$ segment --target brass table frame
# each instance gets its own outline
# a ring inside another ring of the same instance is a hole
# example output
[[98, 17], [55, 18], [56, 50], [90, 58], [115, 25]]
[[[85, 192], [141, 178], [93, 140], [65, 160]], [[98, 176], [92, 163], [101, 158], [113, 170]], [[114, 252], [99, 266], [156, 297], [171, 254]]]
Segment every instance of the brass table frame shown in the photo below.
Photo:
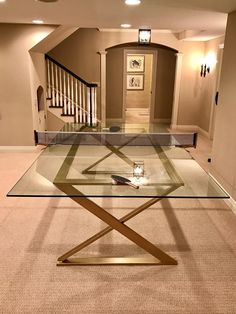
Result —
[[[82, 194], [72, 185], [78, 183], [78, 180], [72, 179], [67, 179], [68, 172], [73, 161], [79, 146], [78, 144], [73, 144], [70, 149], [61, 166], [53, 183], [62, 191], [74, 201], [99, 218], [108, 225], [108, 226], [80, 244], [76, 246], [58, 258], [57, 266], [80, 265], [128, 265], [137, 264], [146, 265], [150, 264], [161, 265], [177, 265], [177, 261], [125, 224], [129, 220], [162, 199], [162, 197], [158, 198], [152, 198], [126, 215], [119, 219], [116, 218], [83, 194]], [[73, 255], [113, 230], [114, 229], [150, 254], [152, 256], [134, 257], [88, 257], [88, 258], [73, 257]], [[163, 197], [167, 195], [181, 186], [183, 186], [183, 182], [177, 173], [161, 147], [154, 147], [158, 155], [163, 154], [161, 159], [165, 164], [165, 168], [171, 178], [173, 183], [169, 184], [167, 189]], [[119, 150], [126, 145], [125, 144], [119, 147], [115, 147], [106, 142], [106, 146], [111, 152], [106, 155], [89, 167], [82, 173], [94, 173], [94, 171], [90, 170], [92, 167], [113, 154], [115, 154], [124, 160], [129, 164], [133, 162]], [[69, 196], [71, 195], [78, 195], [76, 196]]]

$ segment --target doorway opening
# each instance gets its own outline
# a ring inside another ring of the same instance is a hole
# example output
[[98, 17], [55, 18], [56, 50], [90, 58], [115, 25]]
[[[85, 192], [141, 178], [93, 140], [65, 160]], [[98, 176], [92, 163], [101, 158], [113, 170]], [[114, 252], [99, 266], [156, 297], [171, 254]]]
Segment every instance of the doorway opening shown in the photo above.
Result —
[[[146, 47], [141, 47], [136, 43], [127, 43], [111, 47], [107, 49], [107, 53], [105, 59], [103, 53], [101, 56], [101, 71], [103, 77], [105, 88], [101, 88], [102, 110], [104, 113], [104, 125], [127, 124], [133, 128], [133, 124], [146, 124], [145, 128], [155, 128], [164, 126], [165, 128], [170, 126], [172, 116], [175, 88], [176, 62], [177, 58], [176, 55], [177, 51], [169, 47], [153, 43]], [[147, 87], [146, 98], [142, 95]]]
[[156, 76], [156, 51], [150, 50], [146, 50], [132, 49], [134, 50], [124, 49], [124, 65], [123, 92], [123, 119], [126, 124], [130, 124], [151, 123], [153, 120], [153, 112], [155, 96]]

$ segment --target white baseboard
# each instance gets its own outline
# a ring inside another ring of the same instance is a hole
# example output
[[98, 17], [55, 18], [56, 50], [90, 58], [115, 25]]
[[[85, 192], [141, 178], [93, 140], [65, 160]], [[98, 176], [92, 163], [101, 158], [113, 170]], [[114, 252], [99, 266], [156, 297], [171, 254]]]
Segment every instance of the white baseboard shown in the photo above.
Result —
[[206, 131], [199, 127], [198, 128], [198, 133], [202, 135], [208, 139], [210, 139], [210, 135], [209, 132]]
[[209, 132], [208, 132], [196, 125], [173, 125], [172, 123], [171, 128], [171, 129], [175, 130], [186, 131], [193, 132], [197, 132], [207, 138], [210, 139], [210, 135]]
[[177, 125], [171, 124], [170, 128], [174, 130], [186, 131], [193, 132], [198, 132], [199, 128], [197, 125]]
[[149, 113], [149, 108], [134, 108], [136, 107], [132, 108], [133, 107], [129, 108], [125, 108], [127, 109], [124, 111], [129, 112], [137, 112], [137, 113], [141, 112], [145, 112]]

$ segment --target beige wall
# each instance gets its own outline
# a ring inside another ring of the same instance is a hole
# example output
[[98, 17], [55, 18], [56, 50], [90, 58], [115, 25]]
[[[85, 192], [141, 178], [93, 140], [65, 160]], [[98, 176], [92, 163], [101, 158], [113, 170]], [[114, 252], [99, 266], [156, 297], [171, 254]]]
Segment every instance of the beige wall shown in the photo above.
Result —
[[[215, 104], [214, 100], [216, 91], [216, 86], [218, 74], [218, 63], [214, 64], [211, 64], [210, 69], [210, 73], [205, 76], [206, 77], [201, 77], [201, 100], [199, 110], [200, 114], [198, 124], [201, 129], [209, 133], [211, 124], [211, 119]], [[217, 39], [206, 42], [205, 47], [204, 56], [210, 56], [213, 62], [213, 58], [218, 59], [219, 55], [219, 45], [225, 42], [223, 37]]]
[[223, 185], [234, 199], [236, 199], [236, 100], [236, 64], [235, 60], [236, 50], [236, 11], [229, 15], [225, 40], [224, 50], [220, 83], [219, 94], [219, 101], [216, 114], [216, 125], [213, 143], [213, 150], [212, 159], [213, 173]]
[[224, 43], [224, 37], [220, 37], [220, 38], [204, 42], [184, 42], [181, 51], [183, 54], [183, 59], [181, 80], [179, 105], [178, 120], [178, 124], [181, 125], [197, 126], [209, 136], [214, 103], [214, 99], [216, 90], [217, 70], [218, 64], [211, 66], [210, 73], [203, 77], [200, 76], [200, 68], [203, 58], [210, 54], [215, 56], [217, 60], [219, 49], [219, 44]]
[[106, 78], [107, 82], [106, 95], [106, 104], [107, 102], [106, 111], [106, 115], [107, 119], [122, 119], [123, 111], [123, 74], [124, 62], [123, 64], [124, 58], [124, 48], [117, 48], [115, 49], [110, 49], [107, 54], [106, 59]]
[[98, 52], [104, 50], [101, 40], [100, 32], [95, 29], [79, 29], [63, 41], [48, 53], [52, 57], [86, 81], [91, 83], [92, 82], [100, 82], [100, 56]]
[[154, 114], [154, 119], [164, 119], [171, 120], [172, 111], [173, 95], [175, 77], [176, 55], [171, 51], [163, 49], [158, 49], [157, 56], [157, 62], [156, 85], [156, 91], [155, 95], [156, 97], [155, 101]]
[[199, 117], [199, 111], [201, 100], [202, 90], [202, 81], [200, 75], [200, 61], [204, 54], [204, 42], [183, 42], [182, 48], [181, 52], [183, 53], [182, 66], [182, 71], [180, 89], [179, 108], [178, 115], [177, 124], [182, 125], [198, 125]]
[[65, 123], [60, 119], [49, 111], [47, 113], [48, 118], [47, 127], [48, 132], [49, 131], [58, 131], [62, 129], [64, 127]]
[[39, 41], [54, 29], [54, 27], [32, 25], [0, 24], [0, 94], [0, 146], [19, 145], [34, 145], [33, 121], [32, 104], [31, 92], [30, 73], [30, 56], [28, 51]]
[[[30, 52], [30, 72], [31, 94], [32, 111], [33, 119], [33, 129], [41, 131], [45, 130], [45, 124], [46, 122], [44, 116], [45, 115], [47, 111], [46, 98], [46, 84], [45, 61], [44, 54], [34, 52]], [[42, 86], [44, 93], [43, 97], [44, 111], [42, 111], [38, 112], [37, 90], [39, 86]]]

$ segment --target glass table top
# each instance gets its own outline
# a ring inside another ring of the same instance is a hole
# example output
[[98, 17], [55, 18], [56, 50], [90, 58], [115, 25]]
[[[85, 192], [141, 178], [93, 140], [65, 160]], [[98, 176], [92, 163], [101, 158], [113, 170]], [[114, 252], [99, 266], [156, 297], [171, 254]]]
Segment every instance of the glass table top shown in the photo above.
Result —
[[[46, 147], [38, 158], [11, 190], [7, 196], [50, 197], [105, 197], [160, 198], [229, 198], [227, 194], [216, 182], [210, 175], [205, 172], [184, 148], [168, 146], [163, 147], [157, 146], [128, 146], [96, 145], [92, 144], [88, 145], [63, 145], [57, 144]], [[124, 177], [137, 186], [138, 189], [126, 184], [115, 184], [111, 177], [113, 175], [118, 175]], [[141, 178], [134, 175], [134, 162], [141, 161], [144, 166], [144, 174]]]
[[148, 133], [168, 133], [172, 130], [170, 130], [170, 125], [166, 123], [123, 123], [118, 121], [114, 121], [112, 122], [107, 122], [105, 126], [102, 126], [99, 124], [93, 127], [85, 126], [85, 125], [81, 123], [66, 123], [60, 131], [65, 132], [82, 132], [80, 131], [87, 132], [107, 132], [112, 131], [110, 132], [132, 133], [141, 133], [139, 132]]

